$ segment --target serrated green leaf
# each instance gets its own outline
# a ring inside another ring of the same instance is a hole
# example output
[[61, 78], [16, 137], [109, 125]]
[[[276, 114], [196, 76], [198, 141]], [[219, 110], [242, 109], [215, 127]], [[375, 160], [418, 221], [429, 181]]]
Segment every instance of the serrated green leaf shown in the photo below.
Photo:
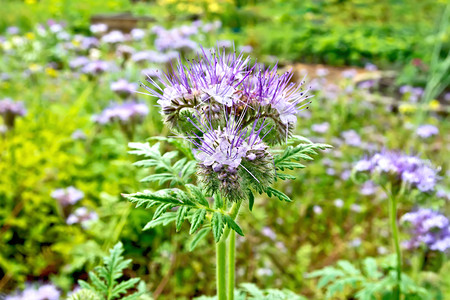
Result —
[[183, 207], [180, 207], [177, 213], [176, 222], [176, 231], [178, 232], [181, 228], [183, 222], [186, 216], [187, 212], [189, 209], [189, 207], [185, 206], [181, 206]]
[[348, 261], [344, 260], [341, 260], [337, 262], [337, 265], [345, 272], [349, 275], [353, 275], [351, 276], [357, 275], [361, 275], [361, 272], [352, 264]]
[[279, 200], [288, 202], [292, 202], [292, 200], [286, 195], [282, 192], [271, 187], [267, 187], [266, 190], [267, 195], [270, 197], [274, 196], [278, 198]]
[[166, 213], [162, 215], [162, 216], [155, 220], [153, 220], [149, 222], [144, 226], [143, 231], [153, 228], [160, 225], [165, 226], [169, 224], [170, 223], [175, 221], [177, 217], [177, 213], [173, 212], [166, 212]]
[[216, 211], [213, 215], [211, 222], [213, 233], [215, 240], [216, 243], [219, 242], [221, 237], [223, 233], [224, 224], [223, 219], [223, 215], [217, 212]]
[[255, 200], [253, 192], [251, 190], [247, 191], [249, 192], [249, 199], [248, 197], [249, 205], [249, 210], [252, 211], [254, 204], [254, 200]]
[[242, 236], [244, 236], [244, 235], [241, 228], [240, 227], [229, 215], [224, 215], [224, 219], [227, 225], [233, 230], [237, 233]]
[[196, 200], [202, 205], [209, 207], [209, 203], [205, 196], [200, 188], [194, 185], [190, 184], [186, 184], [186, 187], [189, 191], [195, 200]]
[[152, 218], [154, 220], [158, 218], [164, 213], [166, 212], [166, 210], [172, 207], [172, 204], [168, 203], [167, 203], [159, 206], [156, 210]]
[[371, 257], [364, 258], [363, 265], [365, 273], [368, 278], [377, 280], [378, 279], [382, 276], [382, 273], [378, 271], [377, 264], [375, 259]]
[[190, 243], [189, 247], [189, 251], [193, 251], [197, 246], [199, 242], [205, 238], [205, 237], [211, 229], [209, 227], [205, 227], [205, 228], [200, 229], [193, 237]]
[[190, 234], [194, 233], [199, 227], [203, 222], [203, 221], [205, 218], [206, 214], [206, 210], [204, 209], [199, 209], [195, 211], [192, 217], [191, 222]]

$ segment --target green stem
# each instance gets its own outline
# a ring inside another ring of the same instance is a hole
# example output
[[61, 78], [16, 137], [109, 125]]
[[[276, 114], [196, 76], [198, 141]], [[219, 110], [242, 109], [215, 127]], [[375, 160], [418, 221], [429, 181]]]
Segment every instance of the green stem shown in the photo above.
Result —
[[217, 294], [218, 300], [227, 300], [226, 281], [226, 241], [224, 240], [220, 240], [216, 245], [216, 266]]
[[235, 278], [235, 245], [236, 233], [233, 229], [230, 234], [229, 240], [228, 243], [228, 300], [234, 300]]
[[392, 235], [393, 243], [395, 248], [397, 261], [396, 272], [397, 270], [397, 286], [395, 290], [395, 299], [399, 300], [401, 293], [401, 278], [402, 260], [398, 234], [398, 229], [396, 216], [397, 214], [397, 200], [395, 195], [391, 194], [389, 196], [389, 211], [390, 223]]

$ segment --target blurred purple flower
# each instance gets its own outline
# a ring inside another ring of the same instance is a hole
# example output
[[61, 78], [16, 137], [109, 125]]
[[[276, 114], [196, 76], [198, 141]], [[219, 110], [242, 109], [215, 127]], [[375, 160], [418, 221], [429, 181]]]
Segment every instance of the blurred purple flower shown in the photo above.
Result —
[[366, 69], [364, 70], [371, 71], [376, 71], [378, 70], [377, 66], [371, 63], [367, 63], [364, 68]]
[[439, 134], [439, 130], [436, 126], [428, 124], [424, 125], [422, 125], [417, 128], [416, 133], [419, 137], [424, 138], [428, 138], [432, 136], [437, 135]]
[[93, 118], [94, 122], [104, 125], [104, 124], [111, 123], [117, 120], [121, 122], [126, 123], [133, 120], [139, 120], [148, 114], [149, 110], [146, 104], [142, 103], [138, 103], [133, 101], [129, 101], [122, 104], [114, 104], [102, 111], [102, 113], [98, 115], [94, 115]]
[[99, 75], [105, 72], [109, 69], [109, 64], [105, 61], [98, 60], [96, 61], [91, 61], [84, 65], [81, 70], [84, 73], [93, 76]]
[[71, 138], [74, 140], [85, 140], [87, 137], [85, 133], [83, 131], [79, 129], [76, 130], [72, 133]]
[[369, 180], [369, 181], [364, 182], [360, 189], [360, 194], [366, 196], [375, 194], [377, 187], [377, 186], [373, 181]]
[[361, 145], [361, 139], [357, 132], [354, 130], [353, 130], [342, 131], [341, 136], [343, 137], [344, 141], [344, 143], [348, 145], [357, 147]]
[[334, 205], [338, 208], [342, 208], [344, 205], [344, 201], [341, 199], [337, 199], [334, 201]]
[[71, 225], [79, 223], [83, 228], [87, 228], [90, 222], [98, 220], [98, 214], [94, 211], [90, 211], [85, 207], [80, 207], [76, 209], [74, 213], [70, 214], [66, 220], [67, 225]]
[[313, 207], [313, 211], [316, 215], [320, 215], [324, 212], [323, 211], [322, 207], [318, 205], [314, 205]]
[[116, 44], [120, 43], [125, 42], [126, 39], [124, 34], [121, 31], [115, 30], [112, 31], [106, 34], [101, 38], [101, 42], [109, 44]]
[[17, 27], [15, 26], [11, 26], [6, 29], [6, 33], [9, 35], [16, 35], [20, 33], [20, 29]]
[[330, 127], [329, 123], [327, 122], [322, 122], [324, 123], [314, 124], [311, 126], [311, 130], [317, 133], [324, 133], [328, 131]]
[[108, 26], [105, 24], [101, 23], [97, 23], [90, 26], [90, 31], [95, 34], [100, 34], [104, 33], [108, 30]]
[[146, 31], [142, 29], [138, 28], [133, 28], [130, 33], [133, 39], [133, 40], [138, 41], [142, 40], [146, 35]]
[[125, 79], [119, 79], [118, 81], [114, 82], [112, 82], [110, 86], [111, 90], [117, 94], [121, 97], [126, 98], [133, 94], [137, 91], [138, 87], [138, 84], [136, 83], [129, 82]]
[[72, 69], [77, 69], [82, 67], [88, 64], [90, 61], [87, 57], [83, 56], [79, 56], [69, 61], [69, 67]]
[[355, 77], [357, 75], [357, 71], [354, 69], [348, 69], [350, 70], [346, 70], [341, 73], [342, 77], [347, 79], [351, 79]]
[[374, 155], [370, 158], [365, 158], [355, 164], [355, 171], [360, 172], [366, 172], [372, 174], [379, 174], [388, 176], [392, 183], [396, 184], [400, 184], [402, 181], [423, 192], [429, 192], [433, 191], [439, 178], [436, 170], [433, 169], [428, 162], [422, 160], [417, 157], [403, 154], [399, 152], [389, 151], [383, 151]]
[[72, 205], [76, 203], [81, 200], [84, 196], [84, 193], [81, 191], [72, 186], [70, 186], [66, 188], [60, 188], [55, 190], [51, 193], [51, 197], [58, 201], [62, 206]]
[[16, 293], [12, 295], [6, 296], [5, 300], [59, 300], [61, 296], [61, 292], [52, 284], [45, 284], [39, 287], [32, 285], [27, 286], [22, 292]]
[[418, 248], [422, 245], [426, 245], [429, 249], [437, 251], [444, 252], [450, 249], [450, 223], [448, 218], [438, 212], [428, 209], [420, 208], [419, 210], [410, 212], [402, 216], [401, 221], [402, 222], [411, 224], [411, 239], [405, 242], [404, 245], [409, 249], [413, 249]]

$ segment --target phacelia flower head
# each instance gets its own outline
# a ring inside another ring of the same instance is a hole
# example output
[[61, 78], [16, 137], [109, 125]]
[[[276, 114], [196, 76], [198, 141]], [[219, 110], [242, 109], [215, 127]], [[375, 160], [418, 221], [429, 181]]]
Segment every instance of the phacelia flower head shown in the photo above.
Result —
[[422, 125], [418, 127], [416, 131], [416, 135], [422, 138], [428, 138], [439, 134], [439, 130], [436, 126], [428, 124], [424, 125]]
[[411, 231], [411, 239], [405, 242], [404, 241], [404, 246], [409, 249], [419, 248], [420, 246], [425, 245], [431, 250], [444, 252], [450, 249], [450, 223], [448, 218], [438, 212], [428, 209], [418, 209], [420, 210], [409, 212], [402, 216], [401, 221], [405, 223], [409, 223]]
[[135, 93], [138, 87], [138, 84], [136, 83], [129, 82], [125, 79], [119, 79], [118, 81], [112, 82], [110, 86], [112, 91], [119, 95], [121, 97], [126, 98]]
[[121, 104], [114, 104], [105, 109], [99, 115], [94, 115], [93, 119], [96, 123], [104, 125], [115, 121], [119, 121], [123, 123], [127, 123], [131, 121], [139, 121], [148, 114], [149, 110], [147, 104], [129, 101]]
[[96, 61], [91, 61], [87, 63], [82, 67], [81, 71], [86, 74], [92, 76], [96, 76], [101, 74], [105, 72], [109, 69], [109, 64], [105, 61], [98, 60]]
[[195, 127], [198, 133], [192, 131], [188, 138], [194, 145], [194, 155], [198, 162], [198, 174], [203, 185], [210, 194], [219, 193], [228, 199], [235, 201], [247, 198], [249, 188], [262, 192], [264, 188], [272, 183], [274, 179], [275, 172], [272, 155], [268, 150], [268, 146], [263, 142], [261, 133], [267, 125], [264, 121], [257, 128], [258, 120], [256, 120], [251, 128], [243, 128], [240, 120], [235, 119], [231, 114], [227, 120], [224, 128], [219, 126], [216, 130], [211, 126], [211, 122], [204, 122], [194, 115], [195, 120], [190, 120]]
[[51, 197], [55, 199], [63, 206], [72, 205], [76, 203], [84, 197], [84, 193], [81, 191], [72, 186], [70, 186], [66, 188], [60, 188], [55, 190], [51, 193]]
[[151, 78], [146, 79], [152, 84], [148, 86], [143, 86], [149, 93], [157, 98], [166, 123], [174, 130], [183, 132], [185, 114], [200, 112], [202, 119], [223, 120], [226, 113], [235, 112], [238, 118], [245, 112], [242, 118], [243, 127], [252, 123], [259, 118], [265, 118], [275, 128], [267, 137], [265, 142], [272, 144], [284, 141], [292, 130], [297, 120], [297, 114], [306, 105], [305, 100], [309, 98], [302, 89], [302, 84], [298, 85], [290, 82], [293, 75], [289, 72], [279, 75], [276, 67], [267, 70], [260, 66], [250, 64], [250, 59], [242, 54], [227, 54], [223, 51], [214, 49], [210, 52], [203, 50], [196, 60], [192, 60], [185, 66], [180, 61], [173, 72], [160, 74], [157, 81]]
[[425, 161], [415, 156], [404, 154], [400, 152], [390, 151], [382, 151], [369, 158], [365, 158], [356, 163], [353, 170], [357, 173], [364, 173], [369, 175], [376, 181], [384, 182], [388, 181], [395, 186], [400, 187], [402, 183], [417, 189], [422, 192], [430, 192], [434, 191], [437, 182], [439, 178], [438, 171], [433, 168], [428, 161]]
[[12, 128], [14, 127], [15, 119], [17, 116], [23, 116], [26, 114], [26, 110], [24, 105], [23, 102], [15, 101], [9, 98], [4, 98], [6, 99], [0, 100], [0, 114], [4, 119], [5, 124], [8, 128]]

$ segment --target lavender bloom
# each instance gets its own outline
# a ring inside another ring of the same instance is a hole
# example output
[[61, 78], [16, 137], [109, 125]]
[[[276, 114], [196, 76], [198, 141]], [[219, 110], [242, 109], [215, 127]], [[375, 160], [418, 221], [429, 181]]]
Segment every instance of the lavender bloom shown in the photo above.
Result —
[[316, 75], [319, 77], [324, 77], [328, 75], [329, 74], [329, 70], [325, 68], [318, 68], [316, 71]]
[[84, 73], [93, 76], [99, 75], [105, 72], [109, 69], [109, 66], [107, 62], [99, 60], [95, 61], [92, 61], [83, 66], [81, 70]]
[[18, 35], [20, 33], [20, 29], [18, 27], [14, 26], [11, 26], [6, 29], [6, 33], [9, 35]]
[[112, 91], [116, 93], [121, 97], [126, 98], [131, 95], [135, 93], [139, 86], [135, 83], [131, 83], [124, 79], [119, 79], [118, 81], [114, 82], [112, 82], [110, 86]]
[[149, 110], [146, 104], [130, 101], [122, 104], [114, 104], [104, 110], [101, 114], [92, 116], [95, 123], [105, 125], [103, 124], [111, 123], [117, 120], [123, 123], [127, 123], [135, 120], [139, 120], [148, 114]]
[[439, 134], [439, 130], [436, 126], [427, 124], [428, 125], [423, 125], [418, 127], [416, 131], [416, 133], [419, 137], [424, 138], [428, 138], [432, 136], [437, 135]]
[[375, 81], [373, 80], [368, 80], [366, 81], [365, 81], [359, 84], [358, 87], [362, 89], [369, 89], [375, 86]]
[[6, 296], [5, 300], [59, 300], [61, 296], [61, 292], [52, 284], [45, 284], [39, 287], [31, 286], [27, 286], [22, 292], [13, 294], [13, 295]]
[[334, 201], [334, 205], [338, 208], [342, 208], [344, 205], [344, 201], [341, 199], [337, 199]]
[[220, 48], [231, 48], [233, 46], [233, 42], [229, 40], [219, 40], [221, 41], [217, 41], [217, 47]]
[[270, 227], [266, 226], [262, 229], [262, 234], [267, 237], [273, 240], [276, 240], [276, 234]]
[[438, 180], [437, 170], [432, 169], [429, 163], [414, 156], [406, 155], [398, 152], [388, 151], [384, 151], [374, 155], [370, 158], [365, 158], [357, 163], [354, 168], [356, 172], [368, 173], [372, 175], [383, 175], [394, 184], [400, 184], [404, 182], [414, 188], [416, 188], [422, 192], [431, 192], [433, 191]]
[[90, 31], [95, 34], [100, 34], [104, 33], [108, 30], [108, 26], [106, 24], [98, 23], [99, 24], [94, 24], [90, 26]]
[[72, 133], [71, 138], [74, 140], [84, 140], [88, 137], [86, 135], [82, 130], [78, 129], [79, 130], [76, 130]]
[[78, 69], [87, 65], [90, 61], [87, 57], [83, 56], [80, 56], [75, 58], [70, 61], [69, 62], [69, 67], [72, 69]]
[[361, 187], [360, 192], [361, 195], [365, 195], [366, 196], [375, 194], [376, 190], [377, 187], [373, 181], [369, 180], [370, 181], [366, 181]]
[[146, 35], [146, 31], [142, 29], [137, 28], [133, 28], [130, 33], [133, 39], [133, 40], [138, 41], [142, 40], [145, 36]]
[[346, 70], [341, 73], [342, 77], [347, 79], [351, 79], [355, 77], [357, 75], [357, 71], [354, 69], [348, 69], [350, 70]]
[[266, 126], [264, 120], [258, 130], [256, 129], [257, 121], [255, 121], [251, 129], [242, 128], [239, 120], [235, 120], [230, 114], [224, 128], [213, 129], [210, 120], [205, 122], [194, 116], [195, 120], [188, 119], [202, 134], [202, 137], [193, 132], [188, 137], [195, 147], [194, 151], [194, 155], [198, 162], [199, 174], [200, 181], [202, 182], [208, 193], [212, 194], [219, 192], [225, 197], [233, 201], [240, 199], [246, 199], [248, 195], [247, 190], [248, 186], [258, 191], [263, 187], [269, 185], [273, 182], [275, 173], [272, 160], [272, 155], [268, 150], [268, 146], [264, 143], [260, 137], [261, 132]]
[[421, 208], [419, 210], [407, 213], [400, 220], [411, 225], [411, 234], [412, 238], [408, 241], [404, 242], [404, 245], [409, 249], [419, 248], [421, 245], [425, 245], [431, 250], [444, 252], [450, 249], [450, 223], [448, 218], [438, 212], [428, 209]]
[[377, 66], [371, 63], [367, 63], [365, 66], [365, 69], [368, 71], [376, 71], [378, 70]]
[[322, 207], [318, 205], [314, 205], [313, 207], [313, 211], [316, 215], [320, 215], [324, 212], [323, 211]]
[[354, 130], [347, 130], [349, 131], [345, 131], [341, 134], [344, 139], [344, 142], [348, 145], [352, 146], [356, 146], [356, 147], [361, 145], [361, 139], [357, 132]]
[[83, 37], [81, 40], [81, 49], [86, 50], [90, 50], [88, 49], [94, 48], [99, 46], [99, 41], [97, 38], [93, 37]]
[[311, 127], [311, 130], [317, 133], [325, 133], [329, 130], [330, 126], [328, 122], [324, 122], [324, 123], [317, 124], [313, 124]]
[[149, 93], [157, 98], [166, 122], [173, 128], [179, 128], [180, 112], [184, 110], [198, 111], [205, 114], [207, 118], [215, 119], [223, 112], [225, 107], [229, 110], [236, 110], [238, 115], [245, 109], [248, 124], [259, 115], [268, 115], [275, 124], [274, 136], [269, 136], [268, 140], [272, 143], [280, 142], [287, 138], [296, 123], [298, 113], [310, 102], [304, 103], [308, 99], [307, 92], [302, 89], [302, 84], [298, 85], [291, 83], [292, 73], [277, 74], [277, 68], [265, 69], [259, 66], [250, 66], [248, 58], [236, 54], [226, 55], [224, 51], [215, 50], [209, 54], [203, 50], [197, 61], [191, 61], [186, 67], [180, 62], [173, 74], [160, 74], [157, 80], [162, 83], [162, 87], [152, 79], [148, 79], [152, 86], [143, 86]]
[[249, 45], [243, 45], [245, 46], [240, 46], [239, 49], [240, 52], [245, 53], [251, 53], [253, 51], [253, 47]]
[[84, 197], [84, 193], [81, 191], [72, 186], [70, 186], [66, 188], [60, 188], [55, 190], [51, 193], [51, 197], [58, 201], [62, 206], [72, 205], [76, 203]]
[[121, 31], [115, 30], [108, 33], [101, 38], [101, 42], [109, 44], [117, 44], [125, 41], [126, 40], [124, 35]]
[[90, 222], [98, 220], [98, 214], [94, 211], [90, 211], [85, 207], [78, 207], [73, 214], [70, 214], [66, 220], [67, 225], [71, 225], [79, 223], [83, 228], [87, 228]]
[[23, 102], [16, 102], [9, 98], [4, 98], [6, 99], [0, 100], [0, 115], [3, 116], [5, 124], [8, 128], [12, 128], [14, 127], [15, 119], [17, 116], [23, 116], [26, 114], [26, 110], [24, 105]]

